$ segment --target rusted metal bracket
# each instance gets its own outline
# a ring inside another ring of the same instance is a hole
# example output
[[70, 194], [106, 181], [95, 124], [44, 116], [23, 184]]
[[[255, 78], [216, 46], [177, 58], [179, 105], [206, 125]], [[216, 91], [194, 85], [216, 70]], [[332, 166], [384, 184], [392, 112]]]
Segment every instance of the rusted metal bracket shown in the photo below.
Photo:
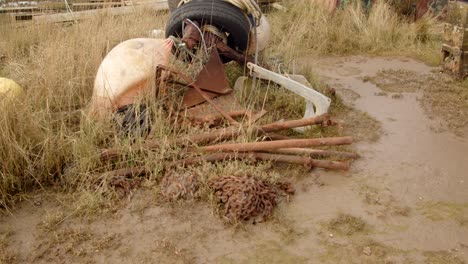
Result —
[[158, 71], [158, 69], [162, 69], [178, 76], [188, 83], [191, 83], [190, 87], [193, 87], [199, 94], [202, 97], [217, 111], [233, 125], [239, 125], [239, 123], [230, 116], [222, 109], [214, 103], [211, 99], [191, 78], [180, 72], [170, 68], [164, 65], [158, 65], [156, 71]]
[[186, 44], [187, 49], [191, 50], [195, 48], [195, 47], [201, 40], [201, 36], [199, 31], [197, 28], [201, 27], [197, 21], [190, 23], [188, 21], [184, 21], [184, 30], [183, 35], [181, 41]]
[[221, 55], [232, 60], [237, 62], [238, 63], [242, 66], [243, 66], [248, 63], [254, 63], [254, 58], [250, 56], [245, 55], [235, 50], [230, 47], [225, 43], [221, 41], [216, 43], [216, 47]]
[[[223, 64], [216, 49], [213, 49], [211, 53], [209, 61], [207, 63], [200, 72], [197, 77], [195, 83], [197, 85], [203, 90], [208, 91], [207, 95], [212, 99], [218, 95], [223, 95], [232, 92], [227, 79]], [[191, 107], [206, 101], [196, 90], [190, 89], [185, 92], [183, 100], [183, 106], [187, 107]]]

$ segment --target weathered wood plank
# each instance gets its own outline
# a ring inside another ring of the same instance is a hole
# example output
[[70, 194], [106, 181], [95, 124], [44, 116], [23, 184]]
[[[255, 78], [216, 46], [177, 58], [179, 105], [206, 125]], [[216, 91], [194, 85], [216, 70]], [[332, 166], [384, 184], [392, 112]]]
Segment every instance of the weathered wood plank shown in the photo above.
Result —
[[158, 11], [167, 10], [168, 6], [167, 1], [154, 1], [147, 4], [141, 4], [133, 6], [120, 7], [101, 9], [90, 10], [82, 11], [78, 11], [71, 13], [61, 13], [45, 15], [37, 16], [33, 17], [33, 22], [53, 23], [57, 23], [78, 20], [89, 19], [101, 14], [120, 15], [129, 14], [134, 12], [137, 10], [151, 10]]

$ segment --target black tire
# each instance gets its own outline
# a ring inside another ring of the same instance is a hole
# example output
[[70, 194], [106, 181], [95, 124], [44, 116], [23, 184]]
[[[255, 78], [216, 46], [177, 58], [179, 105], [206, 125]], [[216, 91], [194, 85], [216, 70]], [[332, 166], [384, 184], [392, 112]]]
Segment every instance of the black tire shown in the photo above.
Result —
[[238, 8], [228, 3], [221, 0], [192, 0], [192, 1], [179, 7], [172, 12], [166, 27], [166, 37], [173, 36], [182, 37], [182, 23], [187, 18], [193, 21], [197, 21], [200, 25], [209, 24], [215, 26], [220, 30], [228, 33], [227, 44], [232, 48], [238, 51], [243, 52], [247, 49], [249, 41], [249, 36], [251, 25], [246, 15]]

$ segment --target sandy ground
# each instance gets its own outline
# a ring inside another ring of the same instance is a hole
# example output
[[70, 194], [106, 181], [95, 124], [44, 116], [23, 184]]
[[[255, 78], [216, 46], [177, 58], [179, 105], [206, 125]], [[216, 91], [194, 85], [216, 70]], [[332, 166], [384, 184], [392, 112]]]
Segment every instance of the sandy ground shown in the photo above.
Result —
[[359, 142], [354, 146], [363, 157], [354, 163], [350, 172], [334, 172], [315, 170], [300, 178], [295, 184], [297, 192], [289, 201], [281, 203], [271, 221], [255, 225], [228, 226], [212, 212], [209, 204], [196, 202], [167, 205], [156, 201], [150, 190], [138, 190], [125, 207], [111, 215], [86, 221], [73, 217], [44, 226], [43, 221], [58, 213], [60, 203], [41, 193], [25, 202], [11, 216], [0, 218], [0, 233], [7, 251], [16, 256], [16, 262], [24, 263], [222, 263], [468, 263], [468, 137], [433, 128], [441, 123], [427, 116], [418, 100], [422, 95], [417, 91], [384, 94], [375, 84], [365, 80], [383, 70], [402, 70], [425, 74], [434, 69], [412, 60], [378, 58], [349, 57], [345, 58], [315, 60], [314, 69], [354, 108], [366, 112], [382, 124], [383, 133], [377, 142]]

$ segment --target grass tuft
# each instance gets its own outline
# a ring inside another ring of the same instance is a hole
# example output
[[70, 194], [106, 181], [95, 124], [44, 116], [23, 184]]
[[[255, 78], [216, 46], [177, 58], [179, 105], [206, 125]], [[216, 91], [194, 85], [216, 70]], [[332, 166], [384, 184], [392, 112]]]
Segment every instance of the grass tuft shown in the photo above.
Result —
[[368, 231], [369, 227], [367, 223], [362, 220], [361, 218], [350, 215], [344, 214], [340, 214], [338, 217], [329, 221], [327, 225], [327, 229], [334, 234], [337, 234], [345, 236], [350, 236], [354, 234], [361, 233]]

